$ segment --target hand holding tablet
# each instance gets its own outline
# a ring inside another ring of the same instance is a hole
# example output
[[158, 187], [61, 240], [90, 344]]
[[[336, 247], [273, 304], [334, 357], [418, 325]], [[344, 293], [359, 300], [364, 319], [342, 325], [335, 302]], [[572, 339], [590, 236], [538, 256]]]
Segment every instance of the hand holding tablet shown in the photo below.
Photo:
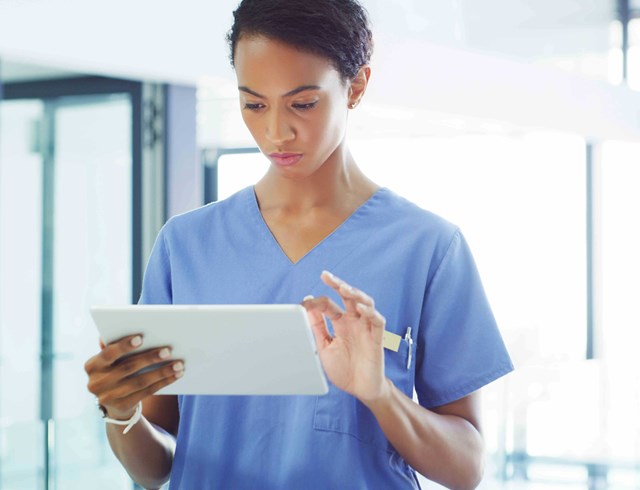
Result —
[[316, 350], [306, 311], [299, 305], [131, 305], [115, 307], [92, 307], [91, 313], [102, 339], [107, 344], [130, 335], [141, 334], [144, 340], [142, 345], [134, 352], [170, 346], [172, 359], [183, 359], [186, 367], [183, 377], [158, 391], [157, 394], [246, 395], [314, 395], [328, 393], [328, 386]]

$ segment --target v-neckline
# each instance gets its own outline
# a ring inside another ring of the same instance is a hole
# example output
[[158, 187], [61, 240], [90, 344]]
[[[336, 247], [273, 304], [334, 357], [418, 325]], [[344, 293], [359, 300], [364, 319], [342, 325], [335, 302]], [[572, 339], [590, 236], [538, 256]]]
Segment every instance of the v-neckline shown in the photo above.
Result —
[[387, 191], [387, 188], [383, 187], [378, 188], [370, 197], [359, 206], [344, 220], [296, 261], [291, 260], [275, 237], [265, 220], [260, 209], [254, 186], [250, 186], [245, 189], [248, 196], [248, 201], [251, 214], [254, 218], [261, 233], [265, 239], [281, 258], [285, 260], [290, 267], [294, 267], [300, 264], [311, 256], [319, 252], [332, 237], [345, 231], [353, 221], [373, 206], [383, 193]]

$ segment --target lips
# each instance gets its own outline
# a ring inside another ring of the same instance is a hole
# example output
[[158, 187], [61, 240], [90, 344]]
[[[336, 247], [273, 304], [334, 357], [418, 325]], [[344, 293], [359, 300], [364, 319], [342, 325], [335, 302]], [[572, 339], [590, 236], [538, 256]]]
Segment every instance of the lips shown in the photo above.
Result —
[[300, 153], [270, 153], [269, 157], [273, 163], [281, 167], [286, 167], [291, 166], [297, 163], [301, 159], [303, 155]]

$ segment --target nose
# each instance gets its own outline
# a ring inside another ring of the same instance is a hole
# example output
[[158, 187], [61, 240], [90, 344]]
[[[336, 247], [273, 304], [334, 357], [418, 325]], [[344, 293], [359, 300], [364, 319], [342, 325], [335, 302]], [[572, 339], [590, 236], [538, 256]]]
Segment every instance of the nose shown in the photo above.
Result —
[[286, 115], [281, 112], [278, 108], [272, 108], [267, 116], [266, 135], [267, 139], [274, 145], [279, 148], [281, 148], [283, 144], [295, 139], [295, 132], [290, 124]]

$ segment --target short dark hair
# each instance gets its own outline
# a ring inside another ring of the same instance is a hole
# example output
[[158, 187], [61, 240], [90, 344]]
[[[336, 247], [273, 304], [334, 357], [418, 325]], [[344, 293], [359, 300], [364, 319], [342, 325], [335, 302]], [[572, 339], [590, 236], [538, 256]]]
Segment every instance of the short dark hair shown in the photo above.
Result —
[[325, 57], [330, 60], [344, 81], [355, 78], [361, 66], [368, 64], [374, 47], [367, 12], [357, 0], [242, 0], [234, 13], [234, 23], [226, 38], [229, 44], [231, 65], [235, 67], [235, 51], [237, 43], [242, 36], [262, 36], [289, 44], [300, 50]]

